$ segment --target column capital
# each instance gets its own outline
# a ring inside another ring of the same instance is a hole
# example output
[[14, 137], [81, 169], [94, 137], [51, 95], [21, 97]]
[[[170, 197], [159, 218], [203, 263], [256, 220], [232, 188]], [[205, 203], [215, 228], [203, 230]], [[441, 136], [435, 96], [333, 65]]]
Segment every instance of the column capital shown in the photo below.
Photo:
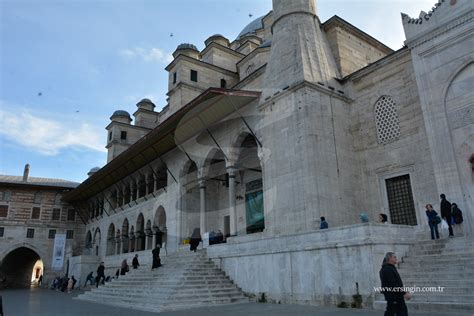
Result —
[[198, 180], [198, 184], [200, 189], [203, 188], [203, 189], [206, 188], [206, 179], [204, 178], [199, 178]]

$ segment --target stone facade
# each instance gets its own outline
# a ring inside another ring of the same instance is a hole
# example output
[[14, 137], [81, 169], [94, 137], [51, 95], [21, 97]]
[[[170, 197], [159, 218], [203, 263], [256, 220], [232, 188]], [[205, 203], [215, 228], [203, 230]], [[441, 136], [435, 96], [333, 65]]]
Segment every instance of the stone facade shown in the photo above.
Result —
[[[439, 205], [439, 194], [444, 193], [464, 211], [465, 219], [461, 233], [472, 236], [473, 175], [469, 161], [473, 151], [472, 90], [473, 74], [472, 23], [473, 1], [442, 1], [422, 24], [406, 16], [402, 17], [407, 37], [407, 46], [395, 52], [342, 19], [335, 17], [321, 24], [317, 16], [315, 2], [310, 0], [273, 0], [273, 11], [249, 24], [232, 43], [217, 33], [206, 40], [206, 48], [200, 52], [191, 44], [181, 44], [173, 55], [174, 59], [166, 69], [169, 73], [168, 104], [158, 113], [139, 104], [134, 126], [122, 111], [111, 117], [114, 132], [149, 129], [148, 135], [135, 134], [136, 142], [109, 143], [109, 162], [65, 198], [87, 216], [86, 243], [92, 257], [73, 259], [80, 263], [104, 260], [113, 267], [136, 252], [144, 254], [156, 243], [165, 244], [168, 251], [175, 252], [198, 227], [203, 236], [220, 230], [227, 237], [227, 244], [209, 247], [208, 253], [246, 292], [267, 292], [276, 301], [330, 304], [360, 292], [368, 306], [373, 299], [372, 287], [378, 285], [377, 271], [384, 251], [396, 250], [401, 257], [416, 239], [427, 234], [425, 204]], [[360, 213], [367, 213], [370, 222], [377, 221], [379, 212], [388, 214], [390, 225], [360, 224]], [[331, 228], [327, 231], [318, 231], [321, 215], [326, 217]]]
[[[0, 206], [2, 210], [0, 218], [0, 225], [2, 232], [0, 239], [0, 272], [2, 280], [1, 287], [29, 286], [32, 280], [32, 274], [35, 263], [39, 260], [43, 261], [38, 267], [45, 283], [49, 282], [53, 278], [59, 275], [63, 276], [67, 271], [69, 258], [82, 254], [84, 247], [84, 225], [73, 206], [62, 199], [63, 194], [79, 184], [62, 180], [37, 178], [30, 177], [24, 182], [21, 177], [0, 176]], [[55, 234], [66, 234], [66, 255], [63, 268], [53, 270], [51, 265], [53, 257], [54, 238]]]

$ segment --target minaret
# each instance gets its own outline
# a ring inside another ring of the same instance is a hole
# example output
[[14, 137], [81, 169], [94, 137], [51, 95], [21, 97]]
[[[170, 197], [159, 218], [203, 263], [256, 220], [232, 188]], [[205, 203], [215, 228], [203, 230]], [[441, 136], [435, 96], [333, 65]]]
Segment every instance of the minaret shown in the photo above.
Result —
[[320, 28], [320, 23], [316, 13], [316, 5], [314, 0], [273, 0], [272, 48], [265, 75], [263, 97], [271, 95], [275, 92], [293, 84], [305, 81], [315, 83], [320, 82], [334, 86], [338, 86], [334, 79], [338, 75], [337, 68], [325, 36]]

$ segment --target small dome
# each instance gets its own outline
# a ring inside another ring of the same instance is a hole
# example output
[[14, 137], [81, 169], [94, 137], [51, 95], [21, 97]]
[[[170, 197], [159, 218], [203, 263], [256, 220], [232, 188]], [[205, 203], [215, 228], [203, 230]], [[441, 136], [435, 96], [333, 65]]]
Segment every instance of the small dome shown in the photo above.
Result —
[[143, 99], [137, 103], [137, 106], [140, 107], [141, 105], [145, 105], [152, 106], [153, 108], [155, 107], [154, 103], [149, 99], [145, 98]]
[[248, 24], [239, 34], [237, 37], [237, 39], [239, 39], [246, 35], [251, 34], [255, 34], [258, 29], [262, 29], [263, 27], [263, 20], [264, 16], [261, 16]]
[[89, 177], [93, 174], [100, 170], [100, 167], [95, 167], [91, 168], [89, 172], [87, 174]]
[[178, 46], [176, 49], [177, 50], [185, 49], [189, 49], [193, 50], [198, 51], [197, 47], [195, 45], [187, 43], [183, 43], [179, 45]]
[[100, 171], [100, 167], [94, 167], [90, 169], [89, 173], [93, 173], [98, 171], [99, 169]]
[[259, 48], [263, 48], [270, 47], [271, 45], [271, 40], [268, 40], [266, 41], [259, 46]]
[[230, 43], [228, 39], [222, 35], [220, 34], [214, 34], [205, 40], [205, 45], [207, 46], [212, 42], [213, 42], [217, 43], [226, 47], [229, 47]]
[[123, 110], [118, 110], [113, 113], [112, 117], [123, 117], [130, 118], [130, 115], [127, 111]]

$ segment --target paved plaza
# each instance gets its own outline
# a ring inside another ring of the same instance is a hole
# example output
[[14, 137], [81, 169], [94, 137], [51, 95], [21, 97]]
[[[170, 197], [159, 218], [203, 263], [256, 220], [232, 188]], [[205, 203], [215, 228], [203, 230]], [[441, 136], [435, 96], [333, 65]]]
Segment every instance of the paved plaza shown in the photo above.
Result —
[[[262, 303], [253, 303], [201, 308], [181, 311], [158, 313], [145, 312], [74, 300], [78, 293], [69, 294], [43, 289], [24, 289], [20, 290], [10, 290], [2, 291], [4, 316], [27, 316], [32, 315], [39, 316], [43, 315], [52, 316], [58, 315], [65, 316], [71, 316], [100, 315], [104, 316], [111, 315], [115, 316], [124, 315], [145, 316], [150, 315], [173, 316], [185, 316], [189, 315], [198, 316], [218, 315], [223, 316], [245, 316], [249, 315], [268, 316], [282, 316], [286, 315], [299, 316], [328, 316], [332, 315], [345, 316], [370, 316], [383, 315], [382, 311], [329, 308], [324, 308], [312, 306], [292, 305], [282, 305]], [[410, 316], [453, 316], [453, 313], [430, 313], [410, 312]]]

